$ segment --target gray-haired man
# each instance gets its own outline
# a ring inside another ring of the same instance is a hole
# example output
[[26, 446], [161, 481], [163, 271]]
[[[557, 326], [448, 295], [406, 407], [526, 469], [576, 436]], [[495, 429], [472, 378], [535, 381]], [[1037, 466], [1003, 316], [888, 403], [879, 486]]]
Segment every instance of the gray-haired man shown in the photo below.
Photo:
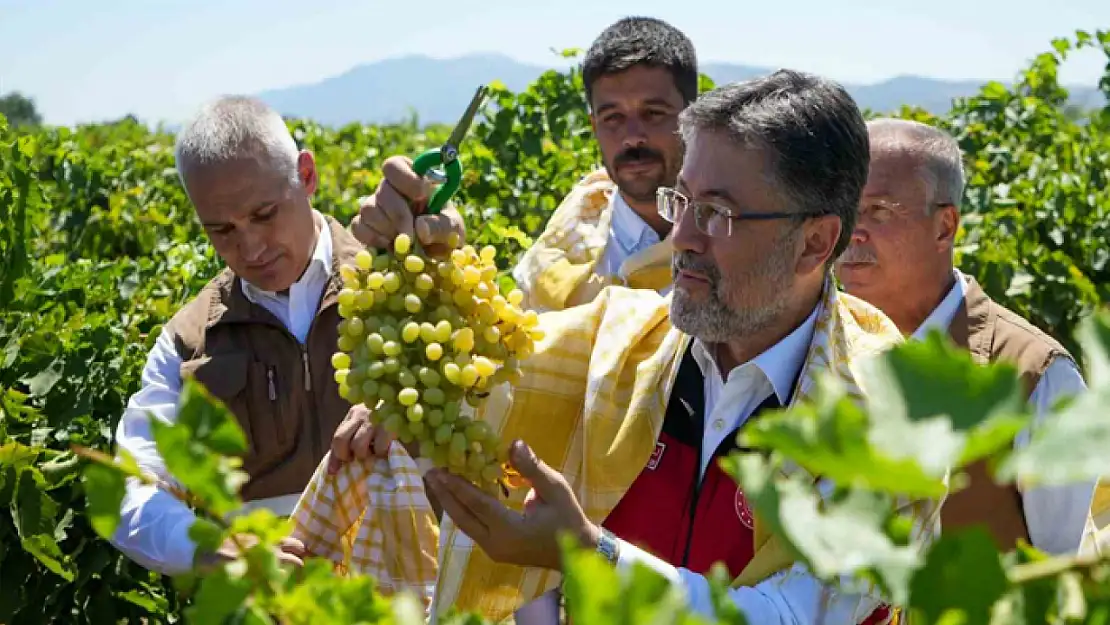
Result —
[[[117, 430], [117, 445], [135, 456], [141, 466], [168, 482], [173, 482], [156, 448], [146, 414], [172, 423], [183, 377], [194, 376], [233, 411], [247, 438], [249, 450], [243, 466], [250, 479], [241, 493], [249, 507], [266, 507], [281, 515], [288, 515], [326, 451], [334, 431], [351, 407], [339, 396], [329, 363], [337, 340], [337, 297], [342, 285], [337, 267], [363, 248], [340, 224], [314, 210], [310, 201], [319, 181], [312, 154], [298, 149], [280, 116], [255, 99], [227, 96], [205, 106], [178, 134], [175, 155], [180, 178], [207, 234], [227, 268], [175, 314], [158, 337], [142, 373], [142, 388], [131, 398]], [[122, 521], [112, 543], [133, 560], [153, 570], [172, 575], [235, 553], [227, 543], [215, 553], [199, 553], [187, 532], [196, 518], [190, 509], [159, 488], [130, 483], [122, 507]], [[304, 546], [289, 538], [282, 548], [282, 559], [299, 565]]]

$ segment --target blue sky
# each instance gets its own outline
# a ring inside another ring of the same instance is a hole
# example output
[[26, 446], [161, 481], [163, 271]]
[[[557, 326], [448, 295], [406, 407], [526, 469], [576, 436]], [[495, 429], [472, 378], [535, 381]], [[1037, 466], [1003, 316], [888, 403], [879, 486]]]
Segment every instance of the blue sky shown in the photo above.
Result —
[[[1110, 0], [939, 0], [883, 3], [860, 0], [749, 1], [561, 0], [554, 2], [483, 0], [476, 2], [383, 2], [375, 0], [0, 0], [0, 93], [18, 90], [34, 98], [48, 123], [66, 124], [115, 118], [131, 112], [148, 121], [182, 119], [200, 102], [220, 93], [247, 92], [320, 80], [366, 62], [415, 52], [442, 58], [470, 52], [500, 52], [523, 61], [555, 66], [551, 48], [585, 47], [608, 23], [627, 14], [644, 14], [664, 18], [685, 31], [698, 47], [699, 59], [810, 70], [848, 82], [872, 82], [904, 73], [952, 79], [1010, 79], [1030, 57], [1048, 48], [1051, 38], [1079, 29], [1110, 28]], [[1076, 58], [1061, 71], [1065, 81], [1094, 84], [1106, 60], [1091, 52]]]

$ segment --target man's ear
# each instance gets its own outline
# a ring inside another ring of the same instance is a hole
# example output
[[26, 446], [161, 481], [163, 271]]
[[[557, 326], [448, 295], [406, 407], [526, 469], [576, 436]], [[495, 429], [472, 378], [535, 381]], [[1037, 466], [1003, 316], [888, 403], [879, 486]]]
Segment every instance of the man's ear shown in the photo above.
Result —
[[835, 249], [841, 233], [842, 224], [839, 216], [832, 214], [809, 218], [802, 226], [802, 249], [796, 265], [797, 273], [805, 275], [817, 271], [823, 271]]
[[298, 176], [308, 195], [313, 195], [317, 189], [318, 183], [318, 173], [316, 168], [313, 154], [308, 150], [303, 150], [299, 153], [297, 165]]
[[933, 223], [935, 238], [938, 248], [942, 251], [951, 250], [954, 246], [954, 240], [958, 232], [960, 224], [960, 216], [958, 207], [951, 204], [946, 204], [938, 206], [933, 216]]

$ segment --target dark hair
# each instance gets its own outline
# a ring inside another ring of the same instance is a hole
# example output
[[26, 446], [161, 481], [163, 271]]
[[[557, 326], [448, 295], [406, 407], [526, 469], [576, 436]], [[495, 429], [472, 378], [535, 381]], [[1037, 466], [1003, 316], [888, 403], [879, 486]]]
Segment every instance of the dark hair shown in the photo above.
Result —
[[842, 229], [829, 264], [847, 248], [857, 219], [860, 197], [868, 176], [870, 156], [868, 131], [861, 113], [852, 97], [838, 83], [810, 74], [789, 70], [781, 70], [761, 78], [722, 86], [702, 95], [681, 113], [679, 123], [684, 140], [689, 142], [692, 133], [701, 129], [725, 131], [740, 143], [768, 148], [773, 154], [776, 178], [784, 194], [799, 213], [834, 214], [840, 217]]
[[684, 33], [662, 20], [655, 18], [634, 16], [620, 19], [608, 27], [594, 40], [586, 54], [582, 66], [582, 75], [588, 101], [592, 101], [592, 87], [596, 80], [605, 75], [624, 71], [636, 65], [642, 65], [666, 68], [672, 75], [676, 86], [687, 105], [698, 96], [698, 75], [696, 54], [693, 44]]

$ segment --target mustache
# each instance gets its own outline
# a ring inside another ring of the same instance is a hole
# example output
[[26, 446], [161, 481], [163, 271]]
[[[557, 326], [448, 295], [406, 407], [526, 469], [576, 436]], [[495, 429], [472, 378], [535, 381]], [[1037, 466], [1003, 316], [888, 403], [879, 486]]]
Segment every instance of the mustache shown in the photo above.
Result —
[[672, 274], [677, 274], [679, 271], [686, 270], [703, 274], [714, 287], [719, 282], [720, 276], [719, 270], [715, 264], [710, 261], [694, 256], [691, 252], [683, 251], [675, 254], [672, 263]]
[[629, 148], [617, 155], [614, 160], [614, 165], [617, 166], [634, 162], [654, 161], [661, 162], [664, 160], [662, 153], [646, 146]]
[[848, 247], [838, 260], [839, 263], [876, 263], [877, 259], [873, 252], [865, 250], [861, 248], [853, 247]]

